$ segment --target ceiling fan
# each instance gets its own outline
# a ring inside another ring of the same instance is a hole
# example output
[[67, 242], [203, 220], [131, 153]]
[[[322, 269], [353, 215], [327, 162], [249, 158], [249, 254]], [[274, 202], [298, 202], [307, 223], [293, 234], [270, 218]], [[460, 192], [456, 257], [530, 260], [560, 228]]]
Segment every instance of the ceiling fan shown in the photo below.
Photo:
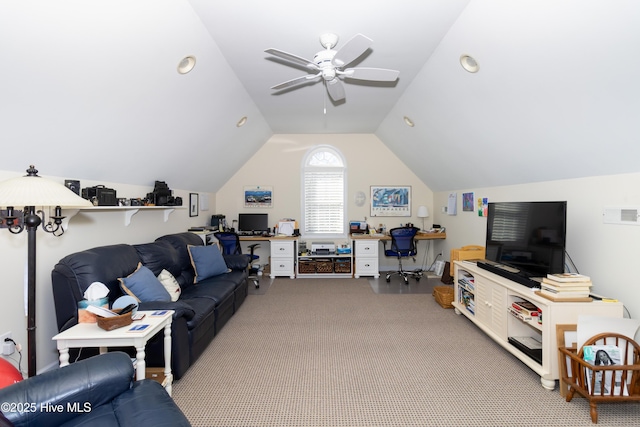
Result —
[[332, 50], [338, 42], [338, 35], [328, 33], [320, 36], [320, 43], [325, 49], [315, 54], [312, 61], [274, 48], [265, 49], [265, 52], [295, 64], [302, 65], [314, 73], [292, 79], [271, 87], [271, 89], [279, 90], [311, 82], [323, 81], [331, 98], [335, 101], [345, 100], [345, 91], [341, 79], [351, 79], [369, 81], [391, 82], [397, 80], [400, 71], [388, 69], [359, 67], [343, 69], [363, 54], [371, 45], [374, 41], [361, 34], [357, 34], [337, 50]]

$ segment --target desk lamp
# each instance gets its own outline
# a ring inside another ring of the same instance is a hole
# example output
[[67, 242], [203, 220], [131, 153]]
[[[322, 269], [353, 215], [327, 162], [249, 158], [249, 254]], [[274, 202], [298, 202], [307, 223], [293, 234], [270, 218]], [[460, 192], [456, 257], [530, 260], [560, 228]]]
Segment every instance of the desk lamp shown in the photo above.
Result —
[[419, 206], [418, 210], [417, 215], [419, 218], [422, 218], [422, 231], [424, 231], [425, 230], [424, 225], [424, 218], [428, 218], [429, 216], [428, 208], [426, 206], [422, 205], [423, 206]]
[[[94, 206], [89, 201], [80, 197], [64, 185], [37, 176], [38, 171], [31, 165], [27, 171], [27, 176], [13, 178], [0, 182], [0, 207], [6, 207], [6, 211], [0, 213], [3, 225], [13, 234], [18, 234], [26, 229], [28, 234], [27, 286], [26, 290], [28, 327], [28, 377], [36, 375], [36, 337], [35, 332], [36, 326], [35, 315], [36, 287], [35, 283], [36, 267], [36, 230], [41, 224], [43, 231], [60, 237], [64, 232], [62, 225], [62, 207], [69, 208], [81, 208]], [[43, 210], [36, 210], [36, 208], [50, 208], [54, 206], [54, 215], [49, 214], [49, 221], [45, 221], [45, 214]], [[14, 210], [14, 207], [24, 208], [23, 212]]]

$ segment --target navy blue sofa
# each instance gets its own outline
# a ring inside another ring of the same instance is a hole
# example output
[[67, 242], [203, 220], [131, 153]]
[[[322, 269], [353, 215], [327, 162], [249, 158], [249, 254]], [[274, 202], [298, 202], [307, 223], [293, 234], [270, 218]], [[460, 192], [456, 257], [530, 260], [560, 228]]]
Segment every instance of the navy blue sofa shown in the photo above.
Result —
[[[2, 413], [7, 420], [17, 427], [62, 427], [80, 426], [103, 427], [128, 426], [181, 427], [191, 426], [189, 421], [160, 384], [152, 380], [133, 381], [134, 371], [132, 362], [127, 354], [120, 352], [113, 352], [86, 359], [73, 364], [37, 375], [7, 387], [0, 389], [0, 401], [3, 402]], [[0, 425], [8, 425], [8, 423], [0, 417]]]
[[[165, 268], [175, 277], [182, 289], [180, 298], [175, 302], [141, 302], [138, 310], [170, 309], [175, 311], [172, 326], [172, 367], [174, 378], [179, 379], [203, 352], [214, 337], [240, 307], [248, 294], [248, 255], [224, 255], [225, 262], [231, 271], [194, 284], [194, 272], [186, 245], [203, 245], [202, 239], [193, 233], [186, 232], [162, 236], [151, 243], [134, 245], [122, 244], [98, 247], [71, 254], [59, 261], [52, 271], [52, 283], [58, 330], [62, 332], [78, 323], [77, 303], [82, 300], [84, 292], [94, 281], [103, 282], [109, 289], [109, 303], [123, 295], [118, 279], [127, 276], [136, 270], [139, 261], [157, 275]], [[147, 366], [164, 366], [162, 334], [158, 335], [148, 342], [146, 350]], [[83, 349], [81, 358], [92, 353]]]

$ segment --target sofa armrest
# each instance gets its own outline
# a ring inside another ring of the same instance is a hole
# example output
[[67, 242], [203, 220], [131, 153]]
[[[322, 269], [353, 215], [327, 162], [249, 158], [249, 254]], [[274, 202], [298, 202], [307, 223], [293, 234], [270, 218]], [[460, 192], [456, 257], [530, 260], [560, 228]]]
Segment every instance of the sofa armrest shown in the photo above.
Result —
[[113, 400], [117, 396], [131, 388], [134, 372], [131, 360], [127, 354], [120, 352], [112, 352], [87, 359], [37, 375], [0, 390], [0, 402], [6, 402], [24, 410], [20, 412], [3, 411], [4, 415], [16, 426], [58, 426], [82, 414]]
[[160, 301], [154, 301], [140, 302], [138, 309], [147, 311], [150, 310], [154, 311], [157, 310], [174, 310], [173, 318], [174, 320], [183, 317], [189, 322], [195, 316], [195, 312], [190, 305], [179, 300], [175, 302], [167, 301], [168, 302]]
[[250, 262], [250, 256], [246, 254], [225, 254], [223, 256], [226, 263], [227, 267], [233, 270], [246, 270]]

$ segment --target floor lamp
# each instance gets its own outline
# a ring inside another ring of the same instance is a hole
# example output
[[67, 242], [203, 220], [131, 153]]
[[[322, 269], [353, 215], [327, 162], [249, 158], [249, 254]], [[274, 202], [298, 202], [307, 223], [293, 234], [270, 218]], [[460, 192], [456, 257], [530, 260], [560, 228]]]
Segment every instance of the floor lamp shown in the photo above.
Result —
[[[0, 206], [7, 209], [0, 214], [4, 227], [14, 234], [18, 234], [26, 229], [28, 237], [27, 270], [27, 318], [28, 352], [28, 377], [36, 376], [36, 284], [35, 280], [36, 272], [36, 231], [40, 225], [42, 230], [60, 237], [64, 232], [62, 225], [62, 208], [80, 208], [93, 206], [89, 201], [82, 198], [63, 185], [47, 179], [42, 178], [37, 175], [38, 171], [31, 165], [27, 171], [27, 176], [13, 178], [0, 182]], [[45, 220], [45, 212], [36, 208], [51, 208], [54, 207], [54, 215], [49, 214], [49, 221]], [[14, 207], [24, 207], [23, 211], [15, 210]]]

